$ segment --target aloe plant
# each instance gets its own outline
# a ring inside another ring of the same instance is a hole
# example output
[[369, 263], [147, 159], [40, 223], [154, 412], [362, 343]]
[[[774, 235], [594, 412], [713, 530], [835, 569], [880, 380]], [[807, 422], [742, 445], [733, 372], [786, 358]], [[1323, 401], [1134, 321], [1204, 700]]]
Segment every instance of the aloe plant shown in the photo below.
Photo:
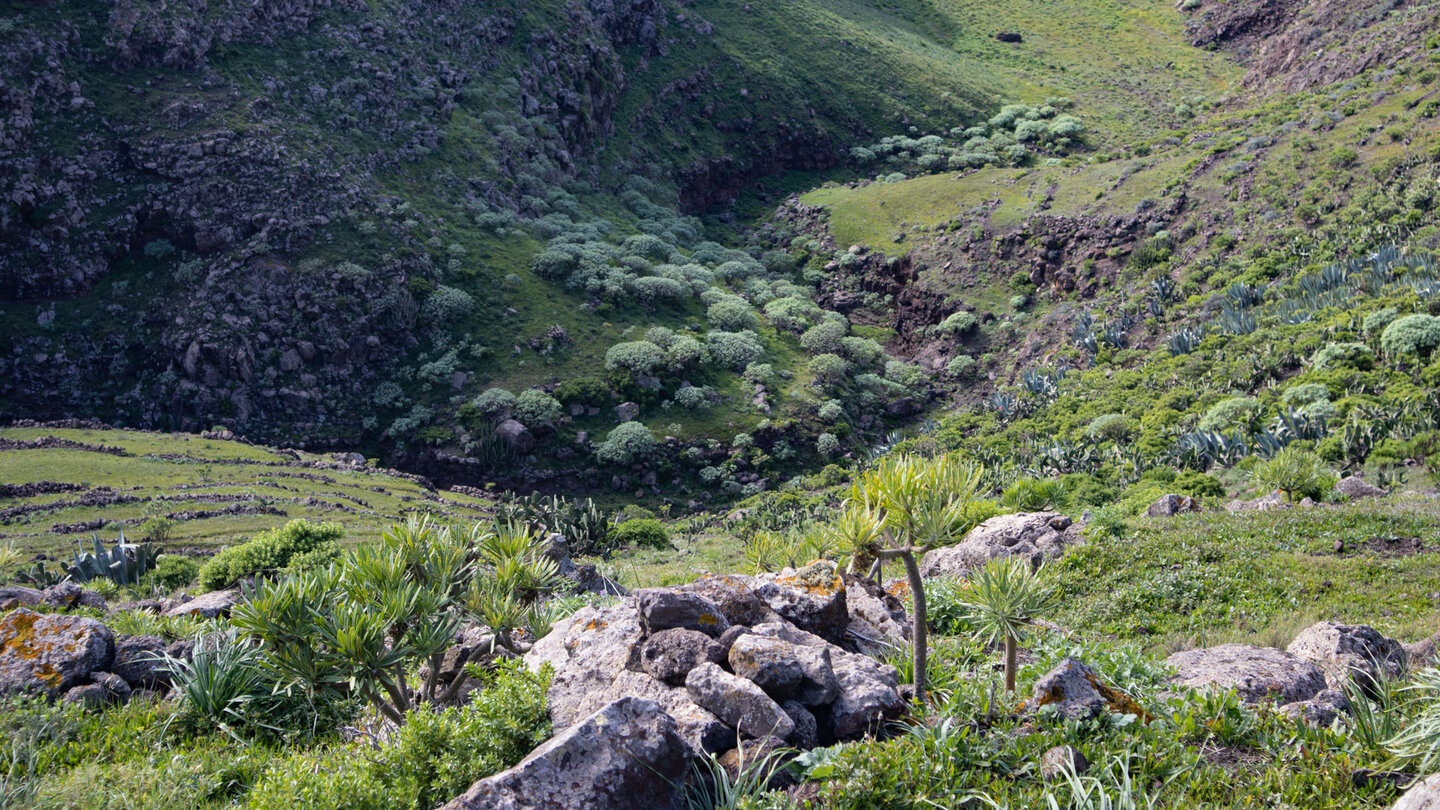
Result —
[[107, 551], [97, 534], [92, 534], [93, 552], [80, 550], [71, 564], [62, 566], [71, 579], [80, 583], [102, 578], [108, 579], [118, 585], [136, 585], [145, 573], [154, 568], [163, 549], [147, 544], [128, 544], [122, 530], [114, 547]]

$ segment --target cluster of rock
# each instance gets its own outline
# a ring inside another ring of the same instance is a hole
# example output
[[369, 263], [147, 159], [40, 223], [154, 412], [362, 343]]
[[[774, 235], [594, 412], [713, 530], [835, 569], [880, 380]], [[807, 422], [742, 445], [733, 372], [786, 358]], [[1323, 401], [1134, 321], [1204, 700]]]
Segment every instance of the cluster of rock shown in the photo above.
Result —
[[93, 707], [127, 702], [135, 693], [164, 692], [170, 688], [170, 673], [162, 657], [188, 658], [193, 645], [189, 641], [168, 643], [155, 636], [117, 636], [101, 622], [81, 616], [39, 613], [19, 607], [0, 618], [0, 694], [32, 694]]
[[958, 544], [929, 551], [920, 562], [921, 575], [926, 578], [947, 577], [964, 578], [972, 570], [993, 559], [1004, 557], [1022, 557], [1036, 567], [1063, 554], [1066, 547], [1081, 542], [1081, 527], [1063, 514], [1052, 512], [1035, 512], [1003, 515], [988, 519], [973, 529]]
[[744, 738], [803, 748], [861, 737], [900, 715], [904, 706], [895, 669], [859, 652], [903, 644], [907, 636], [904, 612], [898, 601], [874, 586], [837, 573], [831, 564], [817, 563], [800, 570], [760, 576], [708, 576], [682, 587], [644, 590], [607, 607], [583, 609], [535, 645], [524, 660], [534, 670], [550, 664], [555, 673], [549, 696], [551, 719], [557, 729], [567, 728], [614, 700], [631, 695], [656, 701], [675, 720], [681, 736], [695, 754], [729, 752]]

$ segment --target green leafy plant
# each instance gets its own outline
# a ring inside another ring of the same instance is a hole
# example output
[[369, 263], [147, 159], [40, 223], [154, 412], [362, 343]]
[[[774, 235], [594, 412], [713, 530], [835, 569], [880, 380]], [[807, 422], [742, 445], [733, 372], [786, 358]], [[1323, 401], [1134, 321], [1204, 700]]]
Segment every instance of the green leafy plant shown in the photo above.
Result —
[[[226, 587], [246, 577], [276, 573], [287, 567], [296, 556], [317, 551], [333, 559], [339, 556], [339, 548], [336, 543], [344, 534], [344, 528], [340, 524], [331, 522], [319, 523], [296, 519], [281, 527], [262, 532], [246, 543], [224, 549], [200, 567], [199, 584], [203, 590], [213, 590]], [[308, 560], [313, 564], [317, 559], [312, 555]]]
[[164, 551], [147, 544], [127, 544], [122, 530], [113, 548], [107, 551], [98, 535], [92, 534], [93, 552], [79, 551], [71, 564], [62, 565], [69, 577], [80, 584], [103, 578], [121, 586], [138, 584], [141, 577], [156, 565], [156, 559]]
[[1267, 492], [1278, 490], [1284, 493], [1291, 502], [1307, 497], [1319, 499], [1333, 482], [1321, 459], [1313, 453], [1292, 445], [1284, 448], [1269, 459], [1258, 462], [1252, 472], [1252, 479], [1257, 486]]
[[617, 545], [624, 547], [647, 548], [669, 548], [669, 534], [658, 519], [639, 518], [626, 521], [618, 526], [615, 531], [615, 541]]
[[1018, 664], [1017, 657], [1019, 644], [1034, 627], [1036, 620], [1053, 611], [1058, 605], [1058, 592], [1047, 580], [1045, 568], [1034, 569], [1028, 561], [1018, 557], [1005, 557], [991, 560], [970, 574], [968, 595], [962, 603], [964, 619], [987, 644], [1004, 644], [1005, 688], [1014, 693]]

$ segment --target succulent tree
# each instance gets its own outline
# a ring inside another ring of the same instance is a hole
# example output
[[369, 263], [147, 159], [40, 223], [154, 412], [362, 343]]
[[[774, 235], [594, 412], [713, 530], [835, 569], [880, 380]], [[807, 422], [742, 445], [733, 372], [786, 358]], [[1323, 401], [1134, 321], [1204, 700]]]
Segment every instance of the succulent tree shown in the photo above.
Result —
[[[559, 584], [555, 563], [543, 554], [544, 543], [531, 529], [513, 524], [457, 530], [436, 525], [430, 518], [412, 518], [402, 526], [391, 526], [376, 547], [359, 548], [330, 569], [265, 580], [245, 592], [245, 601], [233, 610], [231, 624], [262, 642], [266, 661], [283, 684], [312, 692], [345, 688], [361, 695], [390, 720], [403, 724], [406, 712], [420, 703], [446, 703], [457, 696], [466, 678], [458, 676], [443, 688], [438, 678], [445, 653], [466, 621], [478, 621], [493, 630], [495, 644], [520, 653], [511, 631], [526, 624], [528, 607]], [[412, 687], [407, 673], [419, 662], [427, 663], [429, 674], [417, 689]], [[459, 671], [482, 651], [478, 646], [455, 666]]]
[[913, 602], [912, 623], [913, 668], [917, 696], [924, 700], [928, 657], [926, 602], [918, 562], [928, 550], [954, 542], [971, 528], [971, 508], [983, 480], [983, 469], [948, 455], [929, 459], [905, 454], [883, 458], [877, 466], [861, 475], [853, 484], [844, 515], [837, 522], [854, 544], [855, 558], [862, 554], [872, 555], [877, 562], [900, 559], [905, 568]]
[[1018, 647], [1020, 642], [1038, 619], [1055, 608], [1058, 596], [1045, 579], [1044, 568], [1034, 569], [1028, 560], [1017, 557], [995, 558], [971, 573], [968, 582], [969, 598], [961, 602], [961, 611], [966, 621], [976, 628], [982, 640], [990, 644], [1004, 643], [1004, 668], [1006, 690], [1014, 693], [1016, 686]]

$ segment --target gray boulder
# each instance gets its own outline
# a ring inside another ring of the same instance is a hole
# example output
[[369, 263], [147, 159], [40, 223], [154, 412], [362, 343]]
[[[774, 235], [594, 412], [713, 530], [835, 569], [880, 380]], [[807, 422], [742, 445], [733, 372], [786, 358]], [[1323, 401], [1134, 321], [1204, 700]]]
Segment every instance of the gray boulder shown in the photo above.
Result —
[[849, 618], [847, 629], [847, 641], [856, 651], [875, 657], [881, 657], [909, 643], [911, 629], [902, 603], [877, 585], [867, 580], [851, 575], [845, 575], [846, 601]]
[[506, 419], [495, 428], [495, 436], [514, 452], [521, 455], [527, 455], [535, 449], [536, 441], [530, 430], [522, 423], [513, 419]]
[[1145, 711], [1129, 696], [1105, 683], [1097, 672], [1078, 659], [1067, 657], [1036, 682], [1032, 694], [1033, 709], [1046, 707], [1067, 718], [1082, 719], [1108, 714], [1134, 714], [1139, 717], [1147, 716]]
[[695, 703], [714, 714], [744, 737], [757, 739], [769, 736], [788, 737], [794, 730], [794, 723], [782, 709], [754, 683], [726, 672], [717, 665], [706, 663], [692, 670], [686, 678], [686, 687]]
[[1147, 508], [1146, 515], [1150, 517], [1170, 517], [1187, 512], [1200, 512], [1201, 508], [1199, 501], [1192, 497], [1173, 494], [1167, 494], [1159, 498]]
[[1346, 625], [1325, 621], [1313, 625], [1300, 633], [1288, 647], [1287, 652], [1296, 657], [1313, 663], [1321, 669], [1330, 688], [1341, 690], [1350, 682], [1367, 689], [1373, 688], [1378, 677], [1397, 678], [1405, 671], [1407, 664], [1407, 652], [1401, 642], [1384, 636], [1371, 627], [1363, 625]]
[[196, 617], [208, 619], [220, 616], [228, 616], [230, 612], [241, 600], [239, 592], [235, 590], [220, 590], [203, 594], [190, 600], [179, 604], [162, 614], [167, 617]]
[[1392, 805], [1391, 810], [1440, 810], [1440, 774], [1433, 774], [1414, 784]]
[[839, 684], [834, 671], [830, 649], [822, 646], [797, 646], [793, 648], [797, 662], [801, 665], [802, 677], [796, 692], [796, 699], [802, 704], [809, 707], [825, 706], [833, 702], [839, 694]]
[[789, 698], [804, 679], [804, 672], [796, 654], [796, 647], [779, 639], [752, 634], [745, 634], [736, 639], [729, 650], [728, 659], [732, 672], [753, 682], [768, 694], [776, 698]]
[[1079, 540], [1078, 530], [1072, 527], [1072, 520], [1061, 513], [1039, 512], [996, 516], [985, 521], [973, 529], [956, 545], [929, 551], [919, 564], [924, 578], [947, 577], [962, 578], [991, 559], [1006, 557], [1023, 557], [1035, 567], [1062, 554], [1066, 546]]
[[1296, 720], [1318, 728], [1329, 727], [1341, 713], [1349, 713], [1351, 704], [1345, 692], [1333, 689], [1327, 689], [1307, 700], [1287, 704], [1280, 707], [1280, 712]]
[[93, 619], [59, 614], [41, 615], [22, 607], [0, 618], [0, 694], [33, 693], [59, 698], [74, 687], [86, 683], [93, 672], [107, 670], [113, 661], [115, 645], [111, 630]]
[[121, 636], [117, 637], [114, 658], [110, 670], [133, 688], [164, 689], [170, 686], [170, 674], [161, 659], [168, 645], [162, 638], [154, 636]]
[[1336, 493], [1353, 500], [1382, 497], [1388, 494], [1385, 490], [1371, 484], [1356, 476], [1349, 476], [1338, 481], [1333, 488]]
[[628, 697], [612, 702], [540, 746], [515, 767], [475, 783], [469, 790], [442, 806], [441, 810], [629, 810], [636, 807], [662, 810], [678, 807], [689, 762], [689, 752], [676, 727], [675, 721], [654, 701]]
[[709, 753], [721, 753], [735, 746], [738, 738], [736, 732], [713, 713], [699, 706], [684, 686], [670, 687], [643, 673], [626, 670], [619, 674], [604, 697], [610, 701], [632, 696], [656, 701], [676, 722], [679, 733], [696, 756], [703, 756]]
[[796, 700], [787, 700], [780, 703], [781, 708], [794, 723], [794, 729], [786, 741], [791, 747], [802, 750], [812, 749], [820, 745], [818, 720], [808, 708]]
[[547, 695], [551, 720], [555, 728], [565, 728], [596, 711], [610, 701], [610, 688], [621, 672], [631, 668], [640, 670], [639, 645], [644, 636], [634, 604], [623, 602], [600, 609], [585, 607], [573, 614], [568, 623], [558, 626], [534, 645], [524, 658], [527, 667], [536, 672], [547, 662], [554, 668], [554, 677]]
[[27, 607], [41, 604], [44, 600], [43, 593], [39, 590], [21, 586], [0, 587], [0, 610], [10, 610], [16, 607]]
[[646, 636], [666, 629], [679, 628], [696, 630], [718, 638], [729, 626], [729, 622], [714, 602], [697, 594], [670, 589], [657, 588], [637, 591], [636, 609]]
[[747, 577], [732, 575], [707, 575], [678, 589], [684, 592], [696, 594], [715, 603], [731, 625], [751, 626], [772, 620], [777, 616], [769, 607], [752, 589], [753, 582]]
[[1168, 657], [1166, 662], [1178, 672], [1171, 681], [1178, 686], [1199, 689], [1235, 690], [1244, 702], [1254, 704], [1265, 702], [1286, 704], [1308, 700], [1327, 688], [1324, 673], [1313, 664], [1274, 648], [1234, 644], [1227, 644], [1215, 647], [1178, 652]]
[[67, 691], [61, 700], [66, 703], [77, 704], [88, 709], [97, 709], [113, 705], [122, 705], [131, 698], [132, 688], [120, 677], [111, 673], [96, 672], [91, 674], [89, 683], [77, 686]]
[[1058, 745], [1047, 750], [1042, 756], [1040, 764], [1040, 772], [1043, 780], [1052, 781], [1064, 779], [1069, 773], [1082, 774], [1089, 770], [1090, 763], [1087, 757], [1077, 748], [1071, 745]]
[[1258, 511], [1266, 511], [1289, 508], [1293, 506], [1282, 492], [1277, 491], [1250, 501], [1235, 499], [1226, 505], [1226, 509], [1231, 512]]
[[851, 740], [879, 732], [885, 723], [901, 716], [906, 706], [898, 692], [898, 676], [894, 667], [883, 665], [865, 656], [850, 654], [841, 654], [832, 661], [839, 693], [831, 708], [832, 732], [837, 740]]
[[725, 659], [725, 651], [720, 643], [704, 633], [684, 628], [672, 628], [657, 632], [646, 639], [641, 648], [640, 656], [642, 665], [647, 673], [658, 680], [674, 685], [681, 685], [690, 671], [703, 663], [722, 663]]
[[101, 610], [106, 610], [107, 606], [106, 600], [97, 593], [85, 589], [76, 583], [66, 581], [46, 588], [42, 593], [42, 597], [45, 604], [63, 609], [90, 608]]

